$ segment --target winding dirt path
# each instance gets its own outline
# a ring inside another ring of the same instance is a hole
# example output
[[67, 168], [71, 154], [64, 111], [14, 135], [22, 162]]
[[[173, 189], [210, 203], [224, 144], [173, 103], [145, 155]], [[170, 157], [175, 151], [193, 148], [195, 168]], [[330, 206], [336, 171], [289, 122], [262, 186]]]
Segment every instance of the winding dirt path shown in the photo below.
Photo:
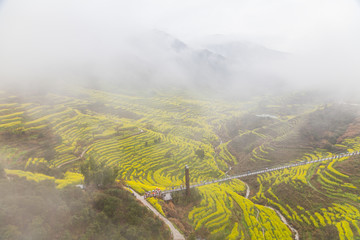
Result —
[[155, 215], [159, 217], [164, 223], [168, 225], [172, 234], [173, 238], [173, 240], [185, 240], [185, 238], [174, 226], [171, 222], [157, 211], [150, 203], [145, 200], [143, 196], [141, 196], [132, 189], [130, 188], [128, 188], [142, 204], [149, 208], [151, 211], [155, 213]]
[[300, 238], [299, 239], [299, 235], [298, 231], [289, 224], [284, 216], [277, 210], [271, 207], [267, 206], [264, 206], [275, 211], [279, 216], [282, 222], [289, 227], [289, 228], [294, 234], [294, 238], [295, 240], [299, 240]]
[[85, 153], [87, 152], [91, 145], [89, 145], [81, 154], [79, 157], [63, 163], [57, 166], [57, 168], [59, 168], [65, 165], [81, 159], [82, 159]]
[[250, 188], [248, 184], [246, 183], [245, 183], [247, 187], [245, 198], [248, 199], [250, 192]]
[[[264, 206], [270, 209], [275, 211], [280, 218], [283, 223], [288, 226], [288, 228], [292, 231], [294, 235], [294, 239], [296, 240], [300, 240], [299, 234], [297, 230], [289, 224], [284, 216], [277, 210], [269, 206]], [[248, 184], [246, 183], [245, 183], [247, 187], [246, 196], [244, 197], [248, 199], [250, 192], [250, 188]]]

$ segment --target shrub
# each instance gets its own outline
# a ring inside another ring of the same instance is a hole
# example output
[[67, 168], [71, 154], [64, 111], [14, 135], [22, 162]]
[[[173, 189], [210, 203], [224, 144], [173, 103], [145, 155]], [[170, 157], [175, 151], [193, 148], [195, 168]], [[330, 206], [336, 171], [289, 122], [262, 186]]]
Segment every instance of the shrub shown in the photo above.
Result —
[[174, 204], [181, 205], [186, 205], [190, 203], [196, 203], [201, 201], [201, 195], [198, 189], [196, 188], [191, 188], [190, 191], [190, 196], [188, 197], [186, 196], [185, 191], [180, 191], [172, 193], [172, 196]]
[[204, 149], [197, 149], [195, 152], [195, 153], [200, 159], [204, 159], [205, 155], [205, 153]]
[[5, 178], [5, 174], [4, 167], [3, 169], [1, 162], [0, 165], [0, 178]]
[[118, 170], [110, 167], [103, 164], [97, 164], [92, 157], [88, 162], [83, 163], [80, 167], [81, 172], [84, 176], [84, 181], [86, 185], [94, 185], [98, 188], [101, 188], [112, 185], [115, 181], [118, 175]]

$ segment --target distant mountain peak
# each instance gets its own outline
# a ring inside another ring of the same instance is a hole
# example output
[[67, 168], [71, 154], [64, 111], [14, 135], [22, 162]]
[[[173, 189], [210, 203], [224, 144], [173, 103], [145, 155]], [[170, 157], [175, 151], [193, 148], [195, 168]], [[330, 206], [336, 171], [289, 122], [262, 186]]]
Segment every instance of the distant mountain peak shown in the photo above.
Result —
[[180, 52], [185, 50], [189, 50], [189, 48], [184, 42], [173, 36], [168, 33], [161, 30], [154, 29], [152, 32], [155, 36], [159, 38], [160, 41], [165, 41], [171, 48], [177, 52]]

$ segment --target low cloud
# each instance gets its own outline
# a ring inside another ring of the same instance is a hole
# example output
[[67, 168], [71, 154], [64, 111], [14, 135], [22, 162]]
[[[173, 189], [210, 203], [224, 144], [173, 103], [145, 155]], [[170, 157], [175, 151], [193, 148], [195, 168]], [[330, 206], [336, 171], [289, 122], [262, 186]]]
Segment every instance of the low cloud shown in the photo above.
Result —
[[[55, 1], [36, 0], [31, 2], [23, 0], [5, 0], [0, 5], [0, 77], [2, 83], [36, 87], [34, 83], [59, 86], [64, 82], [87, 82], [98, 86], [115, 83], [135, 85], [153, 84], [160, 85], [174, 84], [188, 86], [207, 86], [214, 88], [222, 87], [229, 90], [250, 89], [254, 91], [261, 88], [339, 88], [359, 89], [360, 70], [357, 66], [360, 61], [360, 29], [358, 25], [360, 18], [358, 2], [334, 0], [328, 1], [290, 1], [280, 0], [271, 4], [266, 0], [246, 1], [231, 1], [219, 3], [214, 1], [187, 1], [179, 2], [158, 0], [150, 4], [146, 1], [122, 2], [110, 0], [100, 1], [69, 0]], [[224, 37], [217, 40], [216, 44], [211, 40], [216, 33]]]

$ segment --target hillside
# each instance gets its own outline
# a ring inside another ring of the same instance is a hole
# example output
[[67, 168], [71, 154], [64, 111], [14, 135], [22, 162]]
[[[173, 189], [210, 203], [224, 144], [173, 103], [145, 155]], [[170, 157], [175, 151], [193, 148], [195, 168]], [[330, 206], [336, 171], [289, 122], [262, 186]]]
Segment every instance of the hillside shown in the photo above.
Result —
[[[203, 95], [195, 95], [183, 90], [156, 90], [139, 93], [135, 92], [121, 93], [71, 86], [65, 90], [38, 94], [20, 94], [16, 92], [0, 92], [0, 159], [6, 175], [14, 180], [2, 180], [2, 188], [17, 189], [20, 182], [36, 192], [43, 188], [51, 191], [61, 207], [68, 209], [69, 215], [56, 217], [54, 224], [44, 227], [48, 234], [55, 234], [69, 226], [54, 227], [62, 217], [72, 218], [74, 208], [89, 208], [88, 203], [106, 195], [116, 202], [119, 197], [127, 199], [118, 214], [134, 201], [121, 190], [118, 196], [112, 191], [90, 194], [70, 187], [84, 182], [79, 165], [92, 159], [104, 166], [116, 168], [119, 174], [118, 180], [123, 181], [140, 194], [158, 188], [163, 190], [184, 185], [184, 166], [189, 165], [192, 184], [250, 171], [283, 165], [344, 152], [360, 150], [359, 111], [356, 105], [335, 103], [319, 93], [302, 92], [276, 96], [255, 97], [249, 100], [229, 100]], [[198, 196], [193, 202], [175, 201], [169, 203], [155, 199], [150, 202], [174, 223], [190, 239], [196, 236], [208, 239], [294, 239], [297, 231], [301, 239], [360, 239], [359, 209], [359, 157], [346, 157], [340, 159], [262, 174], [255, 177], [199, 187]], [[130, 231], [126, 224], [106, 214], [106, 208], [100, 208], [95, 204], [92, 211], [106, 222], [119, 225]], [[20, 194], [15, 192], [0, 196], [0, 203], [9, 204], [9, 198], [25, 199], [34, 197], [31, 190]], [[30, 220], [19, 227], [10, 222], [0, 228], [22, 235], [31, 224]], [[146, 236], [149, 231], [163, 227], [157, 220], [145, 220], [155, 225], [144, 226], [144, 231], [133, 230], [141, 236]], [[82, 234], [91, 234], [80, 229], [68, 230], [73, 239], [81, 239]], [[71, 191], [80, 196], [70, 201], [61, 197]], [[155, 239], [166, 239], [167, 233], [162, 230], [153, 234]], [[145, 209], [140, 208], [133, 211], [138, 216], [143, 216]], [[95, 239], [103, 239], [105, 232], [100, 229]], [[27, 182], [14, 176], [24, 177], [40, 183]], [[113, 231], [111, 237], [117, 236], [122, 228]], [[1, 205], [1, 214], [10, 214], [3, 211], [7, 205]], [[138, 227], [144, 224], [140, 220], [133, 225]], [[40, 212], [34, 215], [40, 214], [43, 221], [47, 217]], [[97, 222], [86, 222], [85, 227]], [[282, 217], [288, 222], [288, 227]]]
[[54, 183], [48, 180], [37, 182], [14, 177], [9, 177], [9, 179], [0, 179], [0, 190], [2, 194], [0, 198], [0, 233], [1, 239], [7, 240], [24, 239], [59, 239], [63, 240], [78, 239], [169, 239], [170, 235], [169, 231], [164, 227], [163, 223], [152, 214], [144, 207], [140, 205], [130, 193], [120, 188], [113, 188], [102, 191], [84, 191], [75, 187], [69, 187], [61, 189], [56, 189]]

